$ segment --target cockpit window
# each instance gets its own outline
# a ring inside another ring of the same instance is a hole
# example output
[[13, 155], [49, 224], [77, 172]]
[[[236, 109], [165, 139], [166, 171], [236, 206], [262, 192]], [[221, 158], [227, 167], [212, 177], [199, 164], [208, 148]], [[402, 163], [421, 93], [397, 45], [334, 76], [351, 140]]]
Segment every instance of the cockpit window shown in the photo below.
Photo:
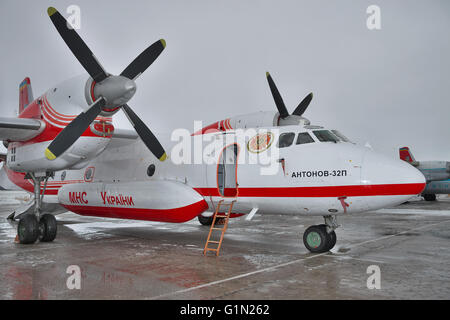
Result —
[[339, 138], [334, 135], [333, 133], [328, 130], [315, 130], [317, 131], [313, 131], [314, 135], [322, 142], [335, 142], [335, 143], [339, 141]]
[[295, 137], [295, 133], [289, 132], [291, 133], [282, 133], [279, 137], [278, 144], [278, 148], [283, 148], [291, 146], [293, 142]]
[[312, 137], [306, 132], [301, 132], [303, 133], [299, 133], [296, 143], [298, 146], [298, 144], [302, 144], [313, 143], [314, 141]]
[[337, 130], [330, 130], [339, 138], [344, 142], [352, 142], [349, 139]]

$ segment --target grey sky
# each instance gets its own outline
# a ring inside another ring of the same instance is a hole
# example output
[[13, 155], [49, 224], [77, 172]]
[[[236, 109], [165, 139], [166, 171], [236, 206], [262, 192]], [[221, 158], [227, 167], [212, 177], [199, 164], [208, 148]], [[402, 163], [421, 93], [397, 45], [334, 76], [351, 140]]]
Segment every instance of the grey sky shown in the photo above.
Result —
[[[184, 127], [192, 130], [193, 120], [204, 120], [205, 125], [233, 115], [275, 108], [265, 76], [265, 71], [270, 71], [290, 111], [312, 90], [316, 96], [305, 115], [314, 123], [336, 128], [358, 143], [370, 142], [374, 149], [397, 157], [397, 147], [409, 145], [417, 159], [435, 159], [450, 160], [449, 138], [450, 96], [450, 1], [377, 0], [289, 1], [198, 0], [190, 1], [88, 1], [0, 0], [0, 40], [2, 44], [0, 55], [0, 110], [2, 116], [15, 116], [18, 105], [18, 86], [25, 76], [30, 76], [35, 97], [62, 80], [84, 72], [82, 67], [67, 48], [47, 16], [46, 7], [55, 6], [64, 16], [68, 5], [77, 4], [81, 9], [82, 27], [79, 33], [109, 72], [118, 74], [147, 46], [160, 38], [167, 39], [167, 49], [137, 82], [138, 90], [130, 104], [155, 132]], [[381, 8], [382, 30], [370, 32], [366, 27], [366, 8], [374, 3]], [[115, 118], [116, 126], [131, 128], [121, 111]]]

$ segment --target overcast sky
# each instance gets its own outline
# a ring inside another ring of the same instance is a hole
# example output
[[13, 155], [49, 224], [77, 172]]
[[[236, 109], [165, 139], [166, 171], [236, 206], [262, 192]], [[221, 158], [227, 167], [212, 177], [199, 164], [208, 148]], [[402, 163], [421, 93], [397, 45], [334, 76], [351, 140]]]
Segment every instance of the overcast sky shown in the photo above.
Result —
[[[398, 147], [410, 145], [416, 158], [422, 160], [450, 160], [450, 35], [450, 0], [406, 0], [387, 1], [375, 0], [286, 1], [202, 0], [88, 1], [0, 0], [0, 106], [1, 116], [15, 116], [18, 108], [18, 85], [26, 76], [30, 76], [35, 97], [59, 82], [85, 72], [66, 46], [47, 16], [47, 6], [55, 6], [65, 17], [67, 6], [75, 4], [81, 8], [81, 28], [78, 32], [109, 73], [118, 74], [146, 47], [162, 37], [167, 40], [166, 50], [137, 82], [138, 91], [130, 103], [134, 109], [156, 133], [182, 127], [192, 130], [194, 120], [203, 120], [205, 125], [234, 115], [275, 108], [265, 76], [265, 71], [270, 71], [290, 111], [311, 91], [316, 95], [305, 115], [313, 123], [336, 128], [358, 143], [370, 142], [374, 149], [398, 157]], [[381, 10], [381, 30], [369, 31], [366, 25], [368, 5], [377, 4]], [[115, 116], [116, 127], [131, 128], [121, 112]]]

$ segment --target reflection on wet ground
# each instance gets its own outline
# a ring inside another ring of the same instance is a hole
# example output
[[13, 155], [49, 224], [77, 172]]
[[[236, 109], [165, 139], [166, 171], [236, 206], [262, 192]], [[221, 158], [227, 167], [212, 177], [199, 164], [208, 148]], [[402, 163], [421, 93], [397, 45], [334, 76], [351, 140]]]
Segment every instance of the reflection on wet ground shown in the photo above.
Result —
[[[16, 223], [10, 223], [5, 218], [17, 204], [3, 201], [0, 210], [0, 299], [249, 299], [429, 299], [450, 299], [450, 198], [442, 198], [439, 202], [412, 201], [399, 207], [364, 214], [341, 217], [338, 222], [343, 226], [337, 230], [338, 242], [332, 252], [318, 255], [308, 253], [301, 240], [302, 233], [309, 225], [322, 223], [322, 217], [255, 216], [251, 222], [241, 218], [231, 219], [220, 256], [203, 256], [202, 251], [209, 229], [200, 225], [196, 219], [184, 224], [175, 224], [82, 217], [68, 212], [58, 216], [58, 235], [54, 243], [38, 243], [34, 245], [20, 245], [14, 243]], [[367, 289], [367, 268], [372, 265], [379, 266], [381, 273], [381, 289]], [[69, 290], [66, 283], [71, 274], [65, 273], [70, 265], [80, 266], [81, 274], [81, 289]]]

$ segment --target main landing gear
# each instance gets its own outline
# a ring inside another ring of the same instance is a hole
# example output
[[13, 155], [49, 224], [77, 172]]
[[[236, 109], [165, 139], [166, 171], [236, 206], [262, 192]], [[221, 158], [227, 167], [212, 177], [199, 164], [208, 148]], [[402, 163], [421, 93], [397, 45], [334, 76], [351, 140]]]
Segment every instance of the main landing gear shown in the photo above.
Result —
[[424, 199], [427, 201], [436, 201], [436, 194], [423, 194]]
[[[198, 217], [199, 222], [203, 225], [205, 226], [209, 226], [212, 224], [214, 216], [213, 215], [209, 217], [205, 217], [200, 214]], [[216, 218], [216, 223], [214, 224], [219, 225], [224, 224], [225, 220], [225, 218]]]
[[326, 252], [330, 250], [335, 246], [337, 239], [336, 234], [334, 230], [339, 227], [337, 221], [336, 216], [324, 216], [325, 224], [315, 225], [310, 227], [306, 229], [303, 235], [303, 241], [305, 246], [310, 252], [315, 253], [321, 253]]
[[[53, 173], [46, 172], [48, 173], [28, 173], [25, 178], [27, 179], [31, 178], [33, 180], [34, 188], [34, 201], [33, 210], [20, 218], [17, 231], [18, 239], [21, 244], [30, 244], [34, 243], [38, 240], [44, 242], [49, 242], [55, 239], [57, 231], [57, 225], [55, 217], [50, 214], [41, 214], [42, 201], [44, 196], [48, 179], [53, 176]], [[41, 196], [40, 189], [42, 181], [44, 181], [44, 188]]]

